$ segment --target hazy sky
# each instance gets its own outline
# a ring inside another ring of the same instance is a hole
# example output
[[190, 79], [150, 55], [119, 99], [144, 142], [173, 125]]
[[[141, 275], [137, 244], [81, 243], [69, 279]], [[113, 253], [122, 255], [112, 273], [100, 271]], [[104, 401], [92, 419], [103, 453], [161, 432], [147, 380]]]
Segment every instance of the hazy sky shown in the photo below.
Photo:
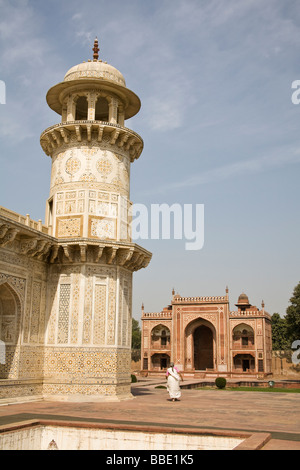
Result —
[[159, 311], [170, 302], [172, 287], [183, 296], [202, 296], [223, 295], [228, 284], [231, 310], [242, 290], [247, 293], [252, 304], [259, 306], [263, 298], [268, 312], [284, 314], [294, 288], [300, 280], [299, 231], [300, 106], [292, 103], [292, 82], [300, 79], [300, 1], [294, 0], [95, 0], [0, 0], [0, 78], [6, 85], [6, 104], [0, 104], [0, 205], [37, 220], [44, 217], [46, 200], [49, 195], [51, 160], [42, 151], [39, 141], [41, 131], [61, 120], [46, 104], [45, 96], [50, 87], [61, 81], [70, 67], [92, 57], [93, 37], [98, 36], [101, 58], [119, 69], [125, 77], [127, 86], [140, 97], [142, 104], [139, 114], [126, 122], [126, 126], [139, 133], [145, 142], [141, 158], [133, 163], [131, 173], [131, 200], [151, 208], [151, 204], [203, 204], [205, 212], [204, 227], [205, 243], [200, 251], [186, 251], [185, 240], [140, 240], [140, 244], [154, 254], [149, 267], [134, 274], [133, 315], [139, 319], [140, 305], [144, 301], [146, 311]]

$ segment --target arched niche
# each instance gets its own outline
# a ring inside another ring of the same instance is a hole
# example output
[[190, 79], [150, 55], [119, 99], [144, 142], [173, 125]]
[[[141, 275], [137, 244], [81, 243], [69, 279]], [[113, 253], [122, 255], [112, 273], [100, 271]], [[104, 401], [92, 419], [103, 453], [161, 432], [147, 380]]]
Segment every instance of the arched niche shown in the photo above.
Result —
[[254, 340], [255, 336], [253, 328], [249, 325], [245, 323], [240, 323], [233, 328], [232, 333], [232, 338], [233, 346], [236, 347], [249, 347], [253, 346], [255, 341]]
[[170, 363], [170, 355], [167, 353], [154, 353], [151, 357], [151, 370], [153, 370], [160, 371], [165, 370], [169, 367]]
[[159, 348], [168, 347], [170, 344], [170, 331], [168, 327], [162, 324], [160, 324], [156, 326], [151, 330], [151, 347], [153, 348], [157, 347]]
[[19, 341], [21, 305], [20, 300], [15, 290], [11, 287], [9, 283], [5, 282], [5, 283], [0, 284], [0, 330], [1, 350], [0, 373], [0, 379], [17, 378], [17, 373], [18, 361], [15, 356], [18, 342]]

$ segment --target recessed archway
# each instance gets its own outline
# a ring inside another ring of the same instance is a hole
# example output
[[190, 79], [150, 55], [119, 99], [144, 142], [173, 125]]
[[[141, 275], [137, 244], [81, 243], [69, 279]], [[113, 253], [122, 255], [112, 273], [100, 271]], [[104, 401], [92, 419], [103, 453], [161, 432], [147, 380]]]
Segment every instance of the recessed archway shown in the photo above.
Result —
[[243, 348], [244, 347], [248, 346], [246, 347], [252, 348], [254, 345], [254, 331], [252, 327], [251, 326], [244, 323], [241, 323], [234, 328], [232, 332], [232, 336], [233, 346], [235, 350], [239, 347]]
[[151, 370], [162, 371], [162, 370], [166, 370], [169, 366], [170, 362], [170, 358], [169, 354], [165, 353], [156, 353], [152, 355], [151, 360]]
[[199, 317], [187, 325], [185, 332], [186, 343], [185, 346], [185, 368], [188, 370], [200, 370], [215, 369], [217, 353], [216, 348], [216, 331], [214, 325], [206, 319]]
[[151, 344], [153, 348], [159, 348], [166, 349], [170, 347], [170, 329], [162, 324], [159, 324], [152, 329], [151, 334]]
[[193, 335], [194, 349], [194, 366], [195, 370], [205, 370], [209, 368], [212, 369], [213, 367], [213, 332], [209, 327], [204, 325], [199, 325], [195, 330]]

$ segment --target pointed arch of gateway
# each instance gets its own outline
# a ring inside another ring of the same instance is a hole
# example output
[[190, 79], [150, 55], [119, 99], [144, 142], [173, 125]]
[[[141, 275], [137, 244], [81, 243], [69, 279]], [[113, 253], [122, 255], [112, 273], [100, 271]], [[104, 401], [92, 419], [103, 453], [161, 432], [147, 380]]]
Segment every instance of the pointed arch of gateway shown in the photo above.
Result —
[[216, 331], [213, 324], [203, 318], [197, 318], [188, 324], [185, 330], [185, 336], [186, 340], [185, 349], [185, 364], [187, 370], [214, 370], [216, 367], [216, 359], [217, 355], [216, 350]]

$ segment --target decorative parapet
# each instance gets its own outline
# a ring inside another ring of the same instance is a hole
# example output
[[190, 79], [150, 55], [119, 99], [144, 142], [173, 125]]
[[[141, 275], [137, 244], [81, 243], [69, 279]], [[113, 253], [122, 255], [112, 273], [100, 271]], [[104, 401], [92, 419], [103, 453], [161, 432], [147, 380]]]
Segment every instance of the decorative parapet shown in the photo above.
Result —
[[238, 318], [257, 317], [265, 317], [269, 319], [271, 319], [271, 315], [263, 310], [248, 310], [244, 311], [230, 311], [229, 313], [229, 317], [232, 318]]
[[2, 216], [31, 228], [40, 231], [45, 234], [50, 234], [50, 227], [43, 225], [41, 220], [37, 221], [32, 220], [28, 214], [25, 216], [17, 213], [1, 206], [0, 207], [0, 216]]
[[35, 257], [40, 260], [42, 260], [47, 256], [48, 256], [53, 245], [54, 239], [47, 233], [49, 228], [42, 225], [41, 221], [37, 223], [31, 220], [29, 216], [25, 217], [3, 208], [0, 208], [0, 247], [11, 247], [14, 243], [14, 252], [21, 254], [25, 254], [31, 257]]
[[132, 162], [139, 157], [143, 149], [143, 140], [137, 133], [127, 128], [120, 125], [101, 121], [87, 120], [76, 120], [78, 121], [65, 122], [54, 125], [48, 128], [41, 134], [40, 141], [42, 147], [46, 155], [50, 156], [56, 148], [57, 148], [63, 143], [68, 144], [71, 140], [71, 136], [75, 136], [77, 142], [87, 141], [89, 142], [93, 140], [98, 142], [102, 141], [104, 137], [109, 137], [109, 143], [112, 145], [116, 145], [129, 151], [130, 157]]
[[172, 319], [172, 311], [168, 312], [157, 312], [151, 313], [147, 312], [146, 314], [145, 311], [142, 315], [142, 319], [156, 319], [160, 318], [167, 319]]
[[177, 295], [173, 297], [172, 303], [206, 303], [211, 302], [213, 303], [228, 302], [228, 297], [226, 296], [214, 296], [194, 297], [181, 297]]

